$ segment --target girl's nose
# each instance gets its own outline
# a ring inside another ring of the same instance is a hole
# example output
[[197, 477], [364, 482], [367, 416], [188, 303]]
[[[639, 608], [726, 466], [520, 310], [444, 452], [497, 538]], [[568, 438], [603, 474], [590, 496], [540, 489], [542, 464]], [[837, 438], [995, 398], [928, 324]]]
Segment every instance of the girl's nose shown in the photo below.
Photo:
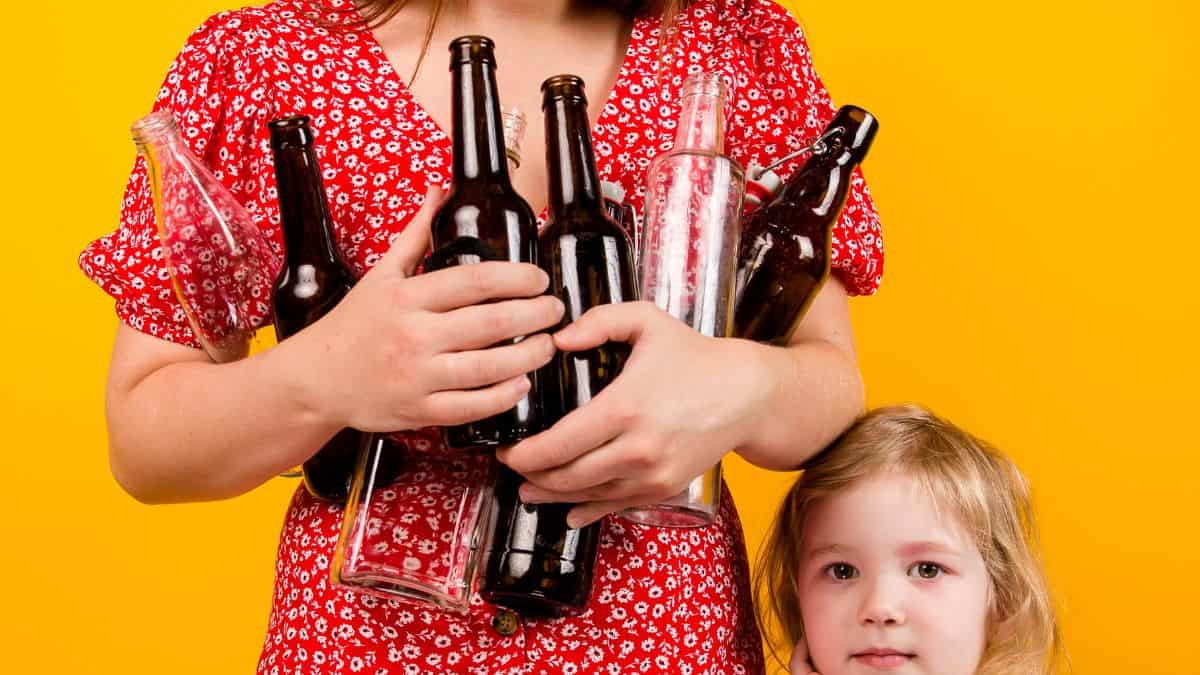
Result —
[[859, 622], [865, 625], [900, 625], [905, 622], [906, 618], [903, 606], [903, 590], [898, 585], [889, 583], [887, 579], [876, 579], [868, 585], [865, 585], [866, 594], [862, 599], [859, 611]]

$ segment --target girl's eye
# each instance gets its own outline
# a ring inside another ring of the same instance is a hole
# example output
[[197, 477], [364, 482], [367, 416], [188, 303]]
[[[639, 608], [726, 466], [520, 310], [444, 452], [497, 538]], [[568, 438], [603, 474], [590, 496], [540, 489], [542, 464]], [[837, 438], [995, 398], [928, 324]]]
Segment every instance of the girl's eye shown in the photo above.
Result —
[[916, 575], [923, 579], [935, 579], [946, 571], [938, 564], [930, 562], [919, 562], [910, 567], [909, 572], [909, 576]]
[[857, 569], [846, 563], [834, 563], [827, 566], [825, 570], [827, 575], [833, 579], [841, 581], [851, 579], [856, 577], [860, 574]]

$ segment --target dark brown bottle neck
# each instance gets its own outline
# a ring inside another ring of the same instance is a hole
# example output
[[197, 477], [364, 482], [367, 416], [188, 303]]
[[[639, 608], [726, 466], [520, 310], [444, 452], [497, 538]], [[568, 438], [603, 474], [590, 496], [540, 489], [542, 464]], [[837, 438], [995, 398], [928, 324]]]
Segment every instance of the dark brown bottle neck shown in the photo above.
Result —
[[825, 151], [810, 157], [785, 188], [787, 192], [802, 198], [820, 215], [826, 213], [835, 214], [849, 187], [854, 169], [865, 159], [878, 129], [878, 121], [868, 111], [852, 106], [843, 106], [821, 135], [828, 138]]
[[825, 152], [811, 157], [809, 163], [818, 164], [832, 168], [836, 167], [848, 173], [863, 161], [868, 153], [878, 129], [878, 121], [873, 115], [864, 109], [848, 105], [839, 109], [833, 119], [822, 132], [822, 137], [827, 137]]
[[497, 89], [494, 65], [488, 61], [473, 59], [452, 64], [453, 110], [453, 180], [456, 184], [471, 181], [484, 181], [510, 185], [505, 151], [503, 122]]
[[315, 149], [312, 145], [285, 143], [273, 147], [283, 233], [287, 264], [338, 259], [332, 224]]
[[576, 214], [604, 214], [601, 189], [590, 132], [585, 98], [570, 96], [548, 96], [543, 103], [546, 117], [546, 154], [549, 177], [549, 215], [552, 222], [568, 221]]

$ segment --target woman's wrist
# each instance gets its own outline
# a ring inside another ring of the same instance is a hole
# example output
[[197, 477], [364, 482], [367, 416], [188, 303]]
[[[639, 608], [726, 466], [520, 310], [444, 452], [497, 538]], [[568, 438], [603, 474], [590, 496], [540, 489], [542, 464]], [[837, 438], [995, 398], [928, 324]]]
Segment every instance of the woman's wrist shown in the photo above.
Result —
[[257, 371], [249, 375], [267, 383], [270, 389], [279, 393], [279, 400], [283, 407], [285, 418], [291, 420], [300, 427], [310, 429], [317, 435], [331, 435], [348, 425], [334, 413], [336, 408], [328, 403], [329, 387], [313, 364], [317, 363], [317, 357], [308, 353], [308, 345], [303, 337], [298, 335], [258, 355], [257, 363], [252, 366]]

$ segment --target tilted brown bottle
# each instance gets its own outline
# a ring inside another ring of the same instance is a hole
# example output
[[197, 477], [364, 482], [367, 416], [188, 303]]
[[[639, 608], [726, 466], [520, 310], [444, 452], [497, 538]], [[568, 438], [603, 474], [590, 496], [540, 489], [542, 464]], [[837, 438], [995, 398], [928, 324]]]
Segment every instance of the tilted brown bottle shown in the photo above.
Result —
[[[276, 175], [285, 253], [284, 262], [276, 280], [272, 295], [276, 334], [279, 341], [289, 338], [327, 314], [348, 294], [357, 279], [337, 249], [308, 116], [292, 116], [271, 121], [269, 125]], [[365, 437], [362, 432], [348, 428], [340, 431], [303, 465], [304, 482], [312, 494], [323, 499], [342, 501], [347, 497], [351, 476]]]
[[[582, 79], [565, 75], [549, 78], [542, 86], [545, 117], [547, 167], [550, 178], [550, 221], [539, 239], [539, 261], [550, 277], [550, 292], [562, 299], [567, 309], [562, 326], [576, 320], [592, 306], [637, 299], [632, 250], [628, 235], [606, 213], [594, 157]], [[485, 600], [535, 616], [561, 616], [583, 612], [590, 596], [601, 524], [571, 529], [566, 520], [571, 504], [524, 504], [517, 493], [523, 478], [502, 465], [496, 485], [494, 510], [496, 527], [486, 552], [479, 592]], [[610, 343], [595, 349], [574, 353], [559, 353], [547, 368], [542, 388], [546, 422], [550, 423], [591, 399], [618, 374], [629, 352], [629, 345]]]
[[[513, 188], [509, 174], [500, 104], [496, 85], [494, 47], [490, 39], [480, 36], [464, 36], [450, 43], [453, 105], [453, 178], [449, 195], [432, 219], [433, 252], [424, 265], [427, 272], [458, 265], [498, 260], [536, 264], [536, 219], [529, 205]], [[511, 444], [541, 430], [541, 414], [537, 404], [537, 374], [532, 372], [533, 388], [514, 408], [484, 420], [443, 428], [444, 441], [450, 447], [460, 449]]]
[[738, 264], [733, 336], [771, 344], [785, 345], [829, 274], [832, 231], [847, 197], [855, 167], [862, 162], [877, 132], [878, 122], [872, 114], [858, 107], [843, 106], [823, 132], [824, 143], [785, 184], [776, 200], [752, 213], [743, 225]]

